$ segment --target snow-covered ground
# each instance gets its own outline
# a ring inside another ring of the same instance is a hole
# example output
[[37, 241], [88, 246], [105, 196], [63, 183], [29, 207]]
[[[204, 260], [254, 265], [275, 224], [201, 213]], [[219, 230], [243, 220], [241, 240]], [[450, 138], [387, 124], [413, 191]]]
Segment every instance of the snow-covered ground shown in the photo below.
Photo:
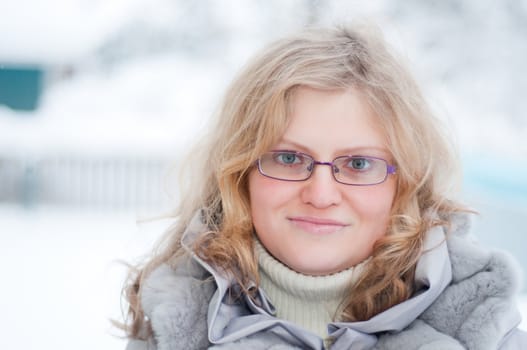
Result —
[[2, 250], [0, 257], [0, 272], [3, 281], [0, 302], [2, 313], [0, 324], [5, 343], [12, 349], [117, 349], [125, 347], [118, 331], [111, 326], [110, 319], [120, 319], [119, 296], [125, 273], [123, 261], [130, 262], [145, 253], [166, 226], [165, 221], [137, 225], [135, 215], [114, 213], [108, 214], [89, 214], [48, 208], [30, 212], [11, 207], [1, 207], [0, 212], [1, 231], [0, 238]]
[[[0, 236], [2, 251], [0, 255], [0, 272], [3, 281], [0, 302], [2, 317], [0, 321], [3, 337], [3, 344], [9, 344], [9, 349], [117, 349], [124, 348], [125, 344], [118, 331], [111, 326], [110, 319], [120, 319], [119, 297], [126, 270], [121, 261], [132, 262], [147, 251], [170, 223], [168, 219], [139, 223], [132, 213], [94, 213], [66, 211], [52, 208], [41, 208], [30, 212], [14, 207], [2, 206], [0, 210], [1, 231]], [[527, 330], [527, 295], [523, 295], [519, 301], [524, 319], [521, 328]]]

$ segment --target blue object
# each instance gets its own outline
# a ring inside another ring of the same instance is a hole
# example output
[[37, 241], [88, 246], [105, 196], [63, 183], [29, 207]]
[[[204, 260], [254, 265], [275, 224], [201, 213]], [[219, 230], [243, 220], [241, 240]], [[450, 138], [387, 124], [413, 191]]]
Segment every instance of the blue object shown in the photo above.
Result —
[[37, 108], [40, 96], [42, 92], [43, 78], [44, 74], [42, 68], [38, 67], [10, 66], [6, 66], [0, 65], [0, 103], [9, 107], [15, 110], [31, 111]]

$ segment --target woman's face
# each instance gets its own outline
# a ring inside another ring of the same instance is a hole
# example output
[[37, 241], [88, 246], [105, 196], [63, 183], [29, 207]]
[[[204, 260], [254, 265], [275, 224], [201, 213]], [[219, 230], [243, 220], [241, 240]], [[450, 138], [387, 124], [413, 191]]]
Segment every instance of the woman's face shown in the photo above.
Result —
[[[249, 174], [249, 187], [252, 219], [258, 238], [272, 255], [293, 270], [308, 275], [325, 275], [341, 271], [363, 261], [371, 255], [374, 242], [386, 233], [391, 208], [396, 188], [394, 176], [390, 175], [384, 183], [368, 186], [355, 186], [342, 184], [335, 181], [330, 166], [316, 165], [310, 178], [305, 181], [291, 182], [269, 178], [260, 174], [256, 168]], [[280, 142], [274, 146], [273, 150], [297, 151], [311, 155], [317, 161], [330, 162], [338, 156], [349, 155], [374, 156], [391, 161], [385, 138], [376, 122], [375, 114], [357, 90], [351, 89], [343, 91], [325, 91], [302, 87], [293, 96], [291, 121]]]

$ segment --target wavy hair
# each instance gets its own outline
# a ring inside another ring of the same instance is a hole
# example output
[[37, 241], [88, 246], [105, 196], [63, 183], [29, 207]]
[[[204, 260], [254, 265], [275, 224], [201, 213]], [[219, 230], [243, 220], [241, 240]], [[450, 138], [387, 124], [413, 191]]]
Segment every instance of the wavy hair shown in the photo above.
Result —
[[253, 249], [253, 233], [248, 190], [248, 175], [259, 156], [279, 141], [288, 124], [291, 97], [299, 86], [328, 90], [343, 90], [353, 87], [361, 92], [375, 112], [388, 141], [388, 147], [397, 166], [397, 188], [387, 233], [375, 243], [371, 258], [359, 281], [350, 288], [349, 297], [343, 302], [336, 319], [343, 321], [365, 320], [412, 296], [416, 262], [422, 253], [425, 232], [434, 226], [448, 224], [448, 215], [466, 209], [448, 198], [457, 163], [452, 147], [410, 73], [390, 49], [377, 29], [370, 27], [337, 27], [328, 29], [311, 29], [271, 44], [251, 61], [234, 80], [228, 89], [208, 135], [190, 154], [186, 189], [176, 213], [177, 224], [169, 230], [151, 259], [139, 267], [131, 269], [129, 284], [124, 288], [129, 305], [127, 331], [130, 337], [140, 337], [145, 324], [140, 298], [143, 280], [154, 268], [163, 263], [172, 264], [181, 253], [181, 236], [196, 211], [202, 209], [204, 222], [209, 230], [201, 235], [193, 248], [200, 257], [218, 268], [233, 275], [247, 294], [249, 281], [259, 281], [258, 267]]

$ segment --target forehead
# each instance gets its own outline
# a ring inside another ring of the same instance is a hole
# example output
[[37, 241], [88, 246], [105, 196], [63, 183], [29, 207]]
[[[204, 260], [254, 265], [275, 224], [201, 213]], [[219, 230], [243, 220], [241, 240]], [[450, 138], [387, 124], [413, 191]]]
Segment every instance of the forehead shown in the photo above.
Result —
[[370, 106], [366, 98], [359, 90], [352, 88], [344, 90], [322, 90], [305, 87], [299, 87], [291, 98], [291, 109], [290, 120], [281, 140], [282, 145], [293, 144], [303, 151], [308, 151], [316, 156], [320, 153], [325, 156], [346, 153], [359, 150], [374, 150], [386, 153], [388, 148], [385, 136], [378, 117]]

